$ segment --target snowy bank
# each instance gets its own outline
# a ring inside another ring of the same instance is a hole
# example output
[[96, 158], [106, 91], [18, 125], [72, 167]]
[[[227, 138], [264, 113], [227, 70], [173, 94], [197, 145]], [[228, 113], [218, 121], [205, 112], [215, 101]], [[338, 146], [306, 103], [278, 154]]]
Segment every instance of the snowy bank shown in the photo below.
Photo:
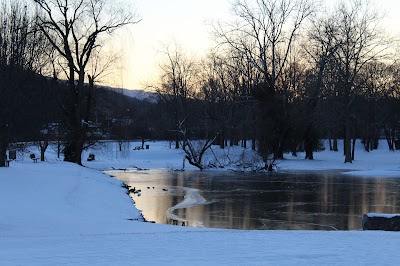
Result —
[[339, 140], [339, 151], [330, 151], [325, 140], [325, 150], [320, 152], [315, 152], [314, 155], [315, 160], [305, 160], [302, 152], [296, 157], [286, 154], [287, 159], [278, 161], [278, 167], [283, 170], [342, 170], [345, 174], [361, 176], [382, 177], [400, 177], [400, 151], [389, 151], [387, 143], [384, 139], [379, 142], [379, 148], [370, 152], [365, 151], [362, 143], [358, 139], [356, 143], [355, 160], [351, 163], [344, 163], [343, 146], [343, 142]]
[[[379, 144], [379, 148], [370, 152], [366, 152], [358, 139], [356, 143], [355, 160], [351, 163], [344, 163], [343, 146], [342, 140], [338, 143], [338, 152], [330, 151], [327, 141], [324, 141], [325, 150], [314, 153], [314, 160], [304, 160], [305, 152], [299, 152], [297, 156], [293, 156], [289, 153], [285, 154], [285, 159], [276, 161], [276, 168], [280, 171], [289, 171], [304, 170], [311, 171], [334, 170], [340, 170], [349, 175], [385, 177], [400, 177], [400, 151], [389, 151], [386, 140], [381, 140]], [[123, 151], [119, 151], [118, 146], [115, 142], [108, 142], [96, 147], [89, 151], [84, 152], [83, 158], [87, 158], [88, 154], [93, 151], [96, 155], [96, 160], [91, 162], [83, 161], [84, 165], [91, 168], [100, 169], [123, 168], [162, 169], [169, 170], [182, 168], [184, 154], [180, 149], [176, 150], [170, 142], [145, 142], [151, 148], [148, 150], [133, 150], [133, 147], [140, 146], [141, 142], [136, 142], [126, 143]], [[212, 151], [205, 155], [204, 163], [215, 163], [214, 153], [218, 156], [217, 160], [221, 163], [226, 165], [224, 169], [216, 168], [219, 170], [243, 170], [235, 163], [241, 159], [247, 162], [261, 165], [262, 163], [256, 159], [257, 154], [249, 148], [243, 149], [237, 146], [227, 147], [222, 150], [217, 146], [212, 146]], [[185, 162], [185, 169], [189, 170], [194, 169], [198, 169]]]

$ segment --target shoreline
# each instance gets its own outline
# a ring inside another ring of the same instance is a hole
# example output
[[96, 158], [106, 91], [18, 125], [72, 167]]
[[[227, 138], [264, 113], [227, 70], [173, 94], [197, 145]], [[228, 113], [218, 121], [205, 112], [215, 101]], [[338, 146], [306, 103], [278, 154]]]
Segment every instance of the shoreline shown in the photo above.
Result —
[[[150, 201], [146, 198], [145, 201], [139, 201], [143, 211], [148, 214], [149, 210], [162, 210], [164, 216], [158, 215], [154, 216], [152, 211], [150, 215], [157, 224], [187, 225], [190, 223], [192, 227], [204, 227], [203, 221], [194, 219], [190, 220], [185, 217], [192, 217], [189, 210], [176, 211], [180, 209], [185, 209], [196, 206], [207, 204], [207, 200], [200, 194], [200, 190], [191, 187], [190, 182], [196, 182], [196, 178], [203, 178], [201, 173], [207, 174], [208, 172], [211, 176], [206, 178], [229, 178], [230, 175], [241, 175], [241, 173], [221, 170], [206, 170], [202, 171], [196, 170], [188, 170], [184, 176], [178, 175], [181, 178], [188, 179], [189, 183], [183, 183], [177, 182], [182, 185], [177, 188], [183, 192], [174, 206], [169, 205], [164, 209], [145, 208], [144, 203], [158, 205], [158, 202]], [[290, 169], [290, 170], [273, 173], [260, 173], [244, 172], [243, 175], [250, 174], [256, 179], [262, 179], [275, 176], [280, 176], [288, 174], [288, 178], [292, 175], [299, 174], [305, 176], [305, 181], [307, 181], [307, 174], [315, 174], [324, 178], [325, 174], [331, 177], [353, 180], [368, 178], [370, 177], [347, 175], [343, 172], [349, 170], [337, 169], [311, 170], [298, 170]], [[134, 176], [130, 177], [126, 176], [126, 181], [130, 182], [130, 186], [135, 186], [141, 188], [148, 186], [161, 186], [161, 184], [168, 187], [169, 193], [171, 192], [170, 188], [170, 183], [159, 183], [167, 171], [162, 171], [158, 169], [146, 171], [148, 173], [137, 173], [139, 178], [137, 184]], [[323, 226], [323, 223], [318, 226], [328, 227], [334, 230], [339, 230], [331, 226]], [[135, 209], [138, 209], [135, 200], [132, 194]], [[169, 176], [164, 176], [167, 180], [176, 174]], [[120, 180], [125, 180], [120, 176], [114, 179]], [[230, 229], [223, 227], [217, 227], [220, 229]], [[148, 177], [150, 183], [145, 183]], [[142, 213], [145, 221], [147, 217]], [[312, 229], [299, 229], [302, 230], [314, 230]], [[342, 230], [354, 230], [352, 229], [339, 229]], [[130, 171], [135, 175], [136, 171]], [[240, 227], [239, 230], [247, 230]], [[176, 184], [172, 180], [171, 184]], [[154, 195], [150, 197], [156, 199]], [[315, 224], [313, 223], [303, 223], [306, 224]], [[126, 171], [121, 172], [126, 174]], [[378, 179], [380, 177], [373, 177]], [[198, 175], [192, 174], [197, 173]]]
[[[182, 209], [207, 204], [207, 200], [201, 196], [198, 189], [189, 188], [185, 187], [181, 187], [184, 191], [184, 197], [182, 201], [169, 208], [166, 212], [166, 217], [176, 225], [180, 223], [187, 226], [189, 222], [189, 220], [182, 218], [178, 216], [173, 213], [175, 210]], [[142, 219], [142, 222], [157, 223], [154, 221], [147, 220], [145, 216], [143, 215], [142, 211], [137, 208], [135, 200], [130, 196], [131, 192], [130, 193], [131, 187], [127, 183], [118, 179], [114, 175], [106, 174], [115, 180], [121, 182], [121, 187], [126, 188], [126, 193], [132, 201], [132, 205], [140, 212], [141, 217], [128, 220], [139, 221]], [[195, 227], [204, 227], [199, 224]]]

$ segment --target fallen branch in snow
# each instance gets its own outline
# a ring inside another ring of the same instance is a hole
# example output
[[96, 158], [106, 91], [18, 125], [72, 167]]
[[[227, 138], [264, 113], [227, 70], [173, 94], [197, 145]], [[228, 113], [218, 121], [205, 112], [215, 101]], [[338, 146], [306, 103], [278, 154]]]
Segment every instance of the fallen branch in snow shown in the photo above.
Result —
[[363, 231], [364, 230], [375, 230], [396, 231], [400, 231], [400, 214], [385, 214], [369, 213], [363, 215], [362, 224]]

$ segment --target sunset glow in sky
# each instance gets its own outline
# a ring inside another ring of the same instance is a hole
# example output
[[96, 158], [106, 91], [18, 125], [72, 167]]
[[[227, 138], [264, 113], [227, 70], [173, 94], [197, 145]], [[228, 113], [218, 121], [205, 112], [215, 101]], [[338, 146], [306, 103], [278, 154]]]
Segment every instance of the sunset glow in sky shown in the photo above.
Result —
[[[157, 75], [158, 67], [162, 57], [159, 52], [163, 44], [169, 44], [175, 41], [182, 46], [185, 51], [190, 55], [199, 56], [203, 55], [206, 50], [213, 45], [211, 34], [211, 27], [206, 23], [212, 20], [226, 20], [230, 17], [231, 0], [126, 0], [137, 8], [138, 13], [142, 20], [139, 24], [133, 25], [130, 29], [129, 34], [125, 35], [120, 43], [124, 59], [122, 63], [124, 68], [114, 80], [112, 85], [130, 89], [144, 89], [144, 84], [157, 80]], [[386, 13], [386, 17], [383, 22], [389, 32], [399, 35], [400, 31], [400, 2], [397, 0], [375, 0], [376, 6], [381, 8]]]

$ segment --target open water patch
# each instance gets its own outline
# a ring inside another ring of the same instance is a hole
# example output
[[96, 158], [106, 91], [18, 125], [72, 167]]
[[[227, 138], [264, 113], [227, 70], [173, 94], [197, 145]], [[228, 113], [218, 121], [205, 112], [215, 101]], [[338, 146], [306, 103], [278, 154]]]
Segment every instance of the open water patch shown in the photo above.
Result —
[[189, 226], [202, 227], [259, 230], [358, 230], [362, 228], [361, 222], [363, 213], [400, 213], [400, 178], [367, 178], [344, 175], [337, 172], [311, 172], [262, 174], [226, 172], [218, 171], [193, 171], [177, 172], [155, 171], [151, 170], [144, 173], [136, 171], [132, 172], [114, 173], [117, 178], [142, 191], [141, 196], [133, 195], [137, 208], [141, 210], [146, 219], [167, 224], [174, 220]]

